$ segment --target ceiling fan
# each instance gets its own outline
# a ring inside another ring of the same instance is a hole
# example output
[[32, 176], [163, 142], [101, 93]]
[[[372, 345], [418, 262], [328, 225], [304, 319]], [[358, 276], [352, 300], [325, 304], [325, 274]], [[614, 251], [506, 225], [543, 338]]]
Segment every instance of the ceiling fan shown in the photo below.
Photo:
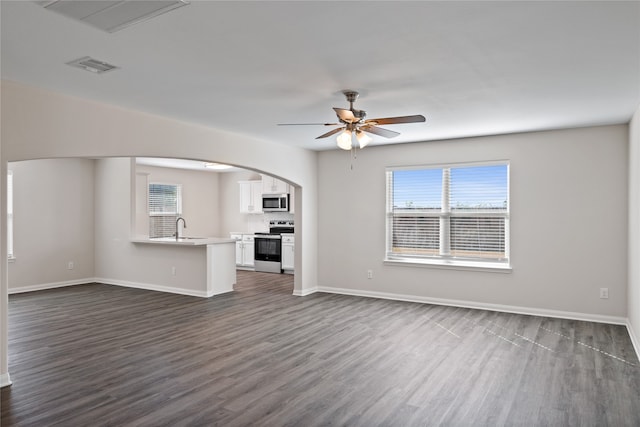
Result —
[[394, 138], [401, 133], [379, 127], [378, 125], [398, 124], [424, 122], [426, 118], [422, 115], [418, 115], [391, 117], [371, 119], [365, 119], [367, 111], [355, 109], [353, 105], [359, 95], [357, 91], [348, 90], [344, 90], [343, 93], [350, 105], [348, 109], [333, 107], [340, 123], [310, 123], [288, 124], [279, 124], [280, 126], [297, 125], [310, 125], [341, 126], [317, 137], [316, 139], [322, 139], [340, 133], [337, 138], [337, 144], [339, 148], [346, 150], [351, 150], [354, 146], [352, 140], [352, 134], [355, 133], [356, 138], [359, 148], [363, 148], [373, 140], [367, 133], [373, 134], [387, 138]]

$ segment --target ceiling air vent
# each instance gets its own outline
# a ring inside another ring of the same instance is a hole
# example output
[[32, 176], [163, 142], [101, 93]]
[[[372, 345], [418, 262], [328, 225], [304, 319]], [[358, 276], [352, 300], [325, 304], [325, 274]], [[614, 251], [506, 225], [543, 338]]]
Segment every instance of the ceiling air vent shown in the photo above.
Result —
[[132, 0], [110, 1], [89, 1], [57, 0], [55, 1], [38, 1], [37, 3], [47, 9], [61, 14], [69, 18], [80, 21], [107, 32], [112, 33], [175, 9], [189, 4], [188, 0]]
[[68, 65], [89, 71], [93, 73], [99, 74], [113, 70], [119, 68], [115, 66], [102, 61], [97, 60], [90, 57], [86, 56], [67, 63]]

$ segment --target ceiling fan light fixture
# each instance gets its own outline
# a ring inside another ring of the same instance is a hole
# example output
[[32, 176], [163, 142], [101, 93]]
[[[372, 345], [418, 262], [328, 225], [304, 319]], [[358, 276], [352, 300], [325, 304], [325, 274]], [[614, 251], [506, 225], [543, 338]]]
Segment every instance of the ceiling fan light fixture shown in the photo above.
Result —
[[344, 150], [351, 150], [352, 146], [352, 142], [351, 131], [347, 130], [345, 130], [339, 134], [337, 138], [337, 143], [338, 147]]
[[358, 141], [359, 145], [361, 149], [367, 146], [372, 140], [372, 138], [363, 131], [361, 130], [357, 130], [356, 133], [356, 137]]

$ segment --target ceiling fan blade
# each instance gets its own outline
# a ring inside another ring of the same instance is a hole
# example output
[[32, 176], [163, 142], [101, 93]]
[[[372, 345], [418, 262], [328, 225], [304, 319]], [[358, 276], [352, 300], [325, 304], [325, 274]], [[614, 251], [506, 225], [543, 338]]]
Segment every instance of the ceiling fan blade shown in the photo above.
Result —
[[333, 108], [339, 118], [343, 121], [347, 123], [354, 123], [358, 122], [359, 119], [354, 115], [352, 111], [348, 109], [338, 108], [335, 107]]
[[329, 126], [336, 126], [340, 124], [338, 123], [279, 123], [281, 124], [277, 124], [277, 126], [289, 126], [308, 125]]
[[326, 133], [315, 138], [315, 139], [319, 139], [328, 137], [333, 135], [345, 129], [345, 127], [341, 127], [332, 130]]
[[382, 125], [393, 124], [410, 123], [425, 122], [426, 118], [422, 115], [412, 115], [410, 116], [403, 116], [383, 118], [369, 119], [364, 122], [367, 123], [372, 123], [377, 125], [380, 124]]
[[369, 124], [368, 125], [362, 126], [359, 129], [366, 132], [381, 136], [387, 138], [392, 138], [397, 136], [401, 133], [382, 128]]

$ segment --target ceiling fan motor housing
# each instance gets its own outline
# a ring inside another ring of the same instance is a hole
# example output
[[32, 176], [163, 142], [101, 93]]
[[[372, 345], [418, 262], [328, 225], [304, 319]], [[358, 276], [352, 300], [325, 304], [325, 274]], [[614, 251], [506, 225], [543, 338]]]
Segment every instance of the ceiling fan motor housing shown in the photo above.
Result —
[[353, 122], [344, 121], [340, 118], [341, 123], [359, 123], [363, 121], [366, 116], [366, 111], [362, 110], [358, 110], [354, 109], [353, 104], [357, 99], [359, 95], [358, 91], [348, 90], [344, 90], [343, 93], [350, 104], [349, 109], [353, 114], [353, 115], [357, 120]]
[[359, 95], [360, 94], [356, 91], [348, 90], [344, 90], [343, 93], [345, 95], [348, 102], [353, 103], [355, 102]]
[[357, 117], [361, 122], [366, 116], [366, 111], [364, 110], [357, 110], [353, 109], [350, 111], [352, 111], [355, 117]]

